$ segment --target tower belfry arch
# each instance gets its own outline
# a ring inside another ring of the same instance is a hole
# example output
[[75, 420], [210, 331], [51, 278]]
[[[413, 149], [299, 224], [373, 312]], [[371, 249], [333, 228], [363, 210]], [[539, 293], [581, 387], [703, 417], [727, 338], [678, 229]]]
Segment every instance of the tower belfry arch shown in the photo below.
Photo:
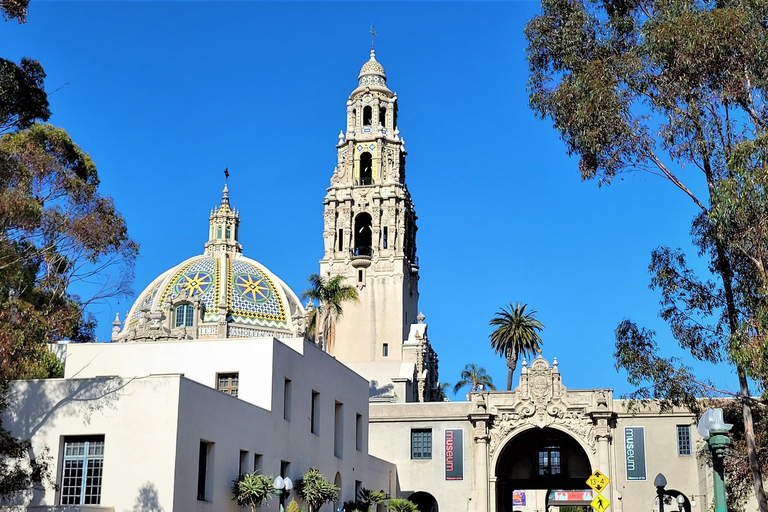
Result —
[[[324, 202], [324, 253], [320, 263], [320, 275], [344, 275], [347, 283], [357, 287], [360, 300], [343, 304], [343, 314], [336, 322], [335, 346], [330, 349], [333, 355], [369, 379], [389, 390], [389, 396], [398, 401], [429, 401], [437, 397], [437, 358], [426, 337], [426, 325], [419, 321], [418, 298], [419, 266], [416, 254], [416, 213], [405, 179], [406, 149], [397, 124], [398, 97], [387, 87], [385, 71], [372, 48], [369, 59], [360, 70], [357, 86], [348, 97], [346, 104], [346, 125], [339, 135], [336, 164]], [[413, 374], [401, 368], [401, 363], [413, 363]]]

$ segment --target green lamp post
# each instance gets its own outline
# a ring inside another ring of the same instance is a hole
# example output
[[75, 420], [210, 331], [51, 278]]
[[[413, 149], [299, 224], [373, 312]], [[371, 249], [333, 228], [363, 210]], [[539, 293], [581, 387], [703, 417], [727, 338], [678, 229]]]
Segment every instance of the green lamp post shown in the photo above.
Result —
[[714, 512], [727, 512], [726, 503], [726, 496], [723, 472], [724, 472], [723, 462], [726, 451], [730, 443], [728, 432], [733, 426], [724, 422], [722, 409], [716, 408], [706, 410], [699, 421], [698, 426], [698, 432], [707, 441], [707, 446], [712, 456], [713, 462], [714, 494]]

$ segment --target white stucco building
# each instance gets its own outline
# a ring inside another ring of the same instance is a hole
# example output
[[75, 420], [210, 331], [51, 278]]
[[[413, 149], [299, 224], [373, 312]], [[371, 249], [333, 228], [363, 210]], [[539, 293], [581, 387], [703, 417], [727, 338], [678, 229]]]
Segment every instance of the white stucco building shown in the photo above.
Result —
[[[318, 345], [304, 339], [309, 315], [293, 291], [259, 262], [245, 256], [239, 241], [240, 217], [230, 204], [228, 187], [209, 219], [209, 234], [203, 253], [159, 274], [139, 295], [126, 318], [115, 320], [111, 343], [57, 345], [66, 369], [64, 379], [14, 382], [3, 422], [15, 435], [31, 439], [36, 456], [48, 450], [56, 486], [19, 496], [18, 505], [29, 510], [169, 511], [240, 511], [231, 496], [232, 481], [240, 474], [253, 471], [296, 478], [315, 466], [342, 490], [334, 509], [353, 499], [361, 486], [414, 500], [423, 512], [534, 512], [587, 502], [594, 498], [585, 481], [596, 469], [612, 481], [601, 493], [615, 511], [653, 511], [655, 474], [666, 473], [671, 497], [683, 493], [686, 512], [707, 510], [709, 471], [695, 458], [694, 416], [684, 411], [662, 413], [652, 406], [630, 414], [608, 388], [569, 390], [557, 364], [540, 356], [524, 366], [518, 387], [513, 392], [473, 392], [465, 402], [441, 402], [437, 359], [418, 305], [419, 261], [416, 254], [416, 213], [405, 179], [406, 151], [397, 123], [397, 95], [388, 88], [385, 71], [372, 50], [345, 105], [346, 130], [339, 134], [338, 158], [324, 202], [323, 253], [319, 263], [320, 274], [342, 275], [358, 289], [360, 301], [346, 304], [332, 346], [322, 339]], [[264, 510], [277, 510], [275, 499]]]

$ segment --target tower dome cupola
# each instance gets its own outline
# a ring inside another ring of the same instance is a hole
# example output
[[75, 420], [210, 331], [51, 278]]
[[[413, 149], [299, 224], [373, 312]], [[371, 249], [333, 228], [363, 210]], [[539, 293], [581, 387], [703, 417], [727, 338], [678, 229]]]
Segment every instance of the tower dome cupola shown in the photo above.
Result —
[[370, 58], [362, 67], [358, 78], [360, 86], [381, 86], [386, 87], [386, 76], [384, 68], [375, 58], [375, 51], [373, 48], [370, 53]]

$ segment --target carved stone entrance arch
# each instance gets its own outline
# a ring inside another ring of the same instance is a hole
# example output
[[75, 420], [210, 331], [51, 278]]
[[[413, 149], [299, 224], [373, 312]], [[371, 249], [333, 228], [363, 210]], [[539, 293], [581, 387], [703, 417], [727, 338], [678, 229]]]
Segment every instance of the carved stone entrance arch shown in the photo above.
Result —
[[[478, 472], [475, 489], [486, 491], [488, 511], [505, 512], [497, 509], [498, 490], [508, 484], [520, 485], [522, 481], [498, 473], [509, 465], [504, 460], [505, 452], [516, 443], [524, 448], [520, 453], [525, 453], [526, 462], [532, 467], [537, 464], [538, 456], [536, 445], [542, 443], [542, 450], [548, 449], [544, 444], [559, 444], [571, 454], [562, 461], [567, 466], [569, 456], [574, 467], [564, 467], [562, 471], [572, 470], [573, 478], [566, 473], [560, 478], [551, 478], [552, 483], [574, 483], [583, 476], [585, 480], [595, 468], [610, 476], [609, 453], [615, 418], [611, 389], [569, 390], [563, 385], [556, 357], [551, 364], [539, 354], [528, 368], [524, 360], [519, 385], [513, 392], [490, 392], [474, 395], [475, 412], [469, 416], [475, 427], [474, 437], [476, 453], [487, 461], [488, 472]], [[536, 485], [541, 489], [547, 482], [547, 478], [536, 478]]]

